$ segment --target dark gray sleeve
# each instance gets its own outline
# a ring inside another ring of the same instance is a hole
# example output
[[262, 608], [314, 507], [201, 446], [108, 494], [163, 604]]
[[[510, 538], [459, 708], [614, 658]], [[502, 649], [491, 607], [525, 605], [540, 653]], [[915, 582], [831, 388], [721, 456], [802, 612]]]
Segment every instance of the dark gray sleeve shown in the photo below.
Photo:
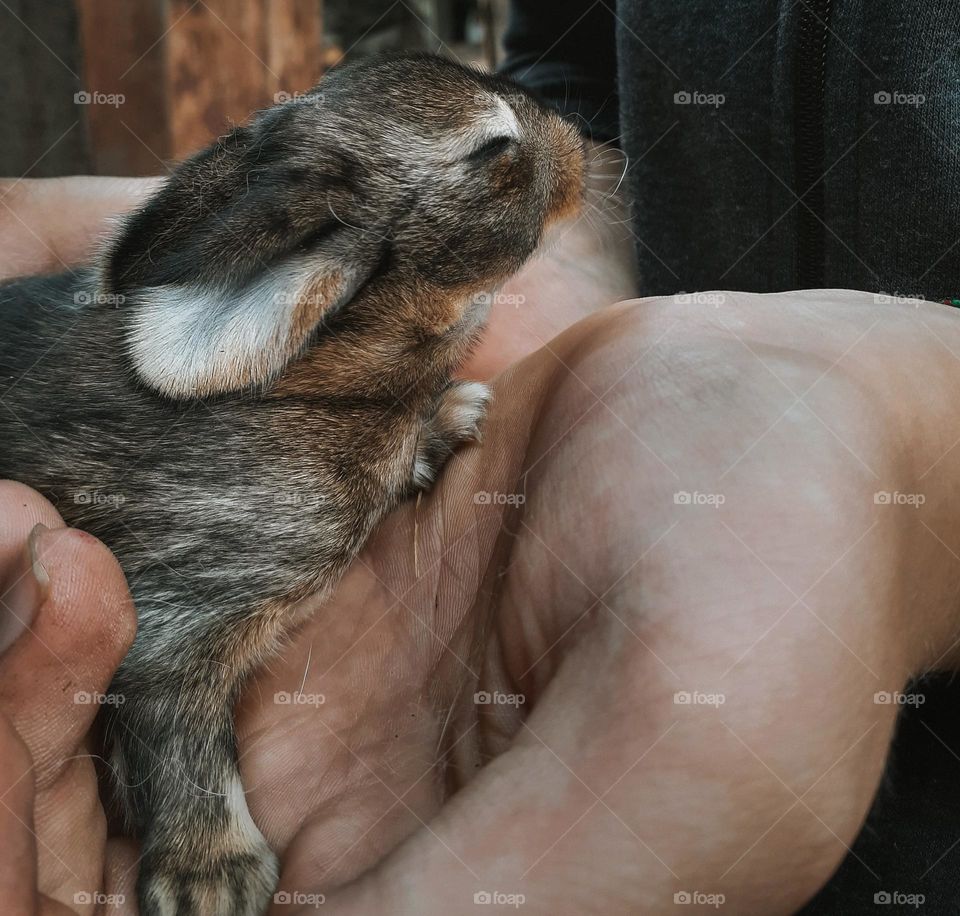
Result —
[[580, 124], [586, 134], [600, 140], [610, 140], [619, 136], [615, 31], [615, 18], [611, 8], [603, 1], [590, 6], [582, 0], [513, 0], [508, 26], [504, 41], [506, 56], [500, 70]]

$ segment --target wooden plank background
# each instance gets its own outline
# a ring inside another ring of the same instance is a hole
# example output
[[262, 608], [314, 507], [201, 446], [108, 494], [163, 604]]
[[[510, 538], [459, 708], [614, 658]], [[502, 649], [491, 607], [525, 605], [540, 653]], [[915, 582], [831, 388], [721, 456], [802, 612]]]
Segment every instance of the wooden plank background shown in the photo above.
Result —
[[[31, 0], [6, 0], [0, 11], [0, 86], [4, 86], [4, 109], [11, 121], [8, 137], [0, 147], [0, 174], [36, 177], [61, 174], [161, 175], [169, 163], [199, 149], [259, 108], [272, 104], [277, 93], [304, 91], [319, 81], [324, 68], [321, 0], [54, 0], [48, 5]], [[73, 99], [77, 93], [93, 102], [79, 104]]]
[[322, 0], [4, 0], [0, 5], [0, 89], [6, 129], [0, 147], [0, 176], [33, 177], [76, 174], [125, 175], [161, 175], [171, 162], [189, 155], [249, 116], [251, 111], [273, 103], [279, 92], [295, 93], [312, 87], [345, 50], [360, 55], [386, 48], [407, 47], [446, 51], [464, 59], [493, 63], [507, 0], [477, 0], [476, 15], [485, 30], [483, 47], [462, 45], [463, 22], [454, 29], [453, 10], [462, 8], [465, 0], [404, 0], [402, 7], [391, 0], [330, 0], [333, 40], [322, 31]]
[[[145, 3], [131, 3], [127, 0], [76, 0], [80, 12], [84, 74], [89, 90], [125, 95], [125, 103], [114, 110], [109, 106], [91, 106], [89, 122], [94, 169], [101, 174], [154, 174], [168, 161], [189, 155], [249, 116], [251, 111], [272, 104], [277, 91], [303, 91], [317, 82], [322, 74], [322, 33], [319, 0], [203, 0], [155, 0]], [[102, 41], [103, 34], [118, 34], [118, 43]]]

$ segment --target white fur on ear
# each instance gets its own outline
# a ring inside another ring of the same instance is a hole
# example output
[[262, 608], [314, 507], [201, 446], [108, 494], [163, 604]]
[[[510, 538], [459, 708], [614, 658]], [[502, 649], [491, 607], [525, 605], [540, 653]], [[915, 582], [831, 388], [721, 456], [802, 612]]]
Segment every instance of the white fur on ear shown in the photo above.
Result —
[[520, 125], [512, 107], [504, 98], [497, 96], [495, 112], [491, 112], [488, 118], [491, 123], [492, 131], [496, 131], [496, 135], [507, 135], [519, 140], [521, 133]]
[[351, 297], [359, 284], [355, 273], [320, 263], [315, 258], [293, 261], [270, 270], [240, 290], [234, 291], [196, 285], [169, 285], [139, 290], [131, 309], [128, 344], [136, 373], [149, 387], [171, 398], [187, 399], [240, 390], [272, 379], [297, 355], [325, 314]]

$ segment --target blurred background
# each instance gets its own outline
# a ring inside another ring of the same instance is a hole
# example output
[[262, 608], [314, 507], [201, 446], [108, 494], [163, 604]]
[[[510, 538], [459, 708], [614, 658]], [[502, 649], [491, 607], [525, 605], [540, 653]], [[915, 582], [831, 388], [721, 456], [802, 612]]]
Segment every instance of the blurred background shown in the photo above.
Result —
[[198, 150], [258, 109], [310, 88], [326, 70], [341, 61], [390, 49], [424, 49], [493, 68], [497, 65], [508, 0], [4, 0], [0, 5], [0, 89], [7, 126], [0, 149], [0, 175], [8, 177], [47, 177], [73, 174], [132, 175], [164, 174], [171, 162]]

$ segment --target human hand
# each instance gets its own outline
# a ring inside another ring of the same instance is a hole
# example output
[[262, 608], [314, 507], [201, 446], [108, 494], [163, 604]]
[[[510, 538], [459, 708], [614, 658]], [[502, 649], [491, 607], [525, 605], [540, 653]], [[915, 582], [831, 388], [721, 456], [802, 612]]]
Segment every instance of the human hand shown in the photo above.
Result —
[[88, 733], [116, 666], [132, 641], [135, 629], [134, 611], [123, 575], [110, 552], [90, 535], [66, 527], [53, 506], [26, 486], [0, 481], [0, 834], [3, 838], [3, 853], [0, 857], [0, 894], [6, 914], [57, 914], [69, 911], [84, 916], [102, 911], [99, 901], [129, 893], [136, 860], [129, 845], [107, 840], [105, 815], [98, 796], [94, 743]]
[[140, 203], [159, 185], [159, 178], [117, 178], [84, 176], [78, 177], [39, 179], [0, 179], [0, 274], [0, 281], [18, 276], [59, 272], [93, 259], [99, 246], [111, 230], [111, 221]]
[[[406, 506], [386, 523], [331, 602], [247, 696], [239, 722], [252, 812], [284, 854], [281, 913], [307, 914], [324, 893], [326, 913], [473, 913], [474, 894], [508, 912], [524, 897], [524, 913], [670, 913], [689, 891], [725, 901], [739, 914], [793, 913], [827, 880], [849, 848], [877, 789], [897, 710], [875, 702], [876, 693], [900, 691], [911, 673], [955, 664], [959, 474], [951, 451], [960, 434], [951, 391], [960, 380], [960, 323], [953, 311], [929, 304], [879, 308], [869, 294], [815, 292], [765, 297], [726, 293], [720, 310], [656, 300], [622, 305], [579, 324], [500, 379], [483, 449], [462, 453], [421, 508]], [[922, 508], [886, 506], [875, 497], [878, 491], [925, 495]], [[324, 704], [275, 707], [276, 690], [326, 698]], [[724, 706], [678, 705], [677, 691], [724, 697]], [[524, 496], [523, 505], [476, 503], [475, 493]], [[702, 506], [675, 498], [685, 490], [725, 497]], [[473, 702], [476, 691], [513, 700], [500, 705]]]

